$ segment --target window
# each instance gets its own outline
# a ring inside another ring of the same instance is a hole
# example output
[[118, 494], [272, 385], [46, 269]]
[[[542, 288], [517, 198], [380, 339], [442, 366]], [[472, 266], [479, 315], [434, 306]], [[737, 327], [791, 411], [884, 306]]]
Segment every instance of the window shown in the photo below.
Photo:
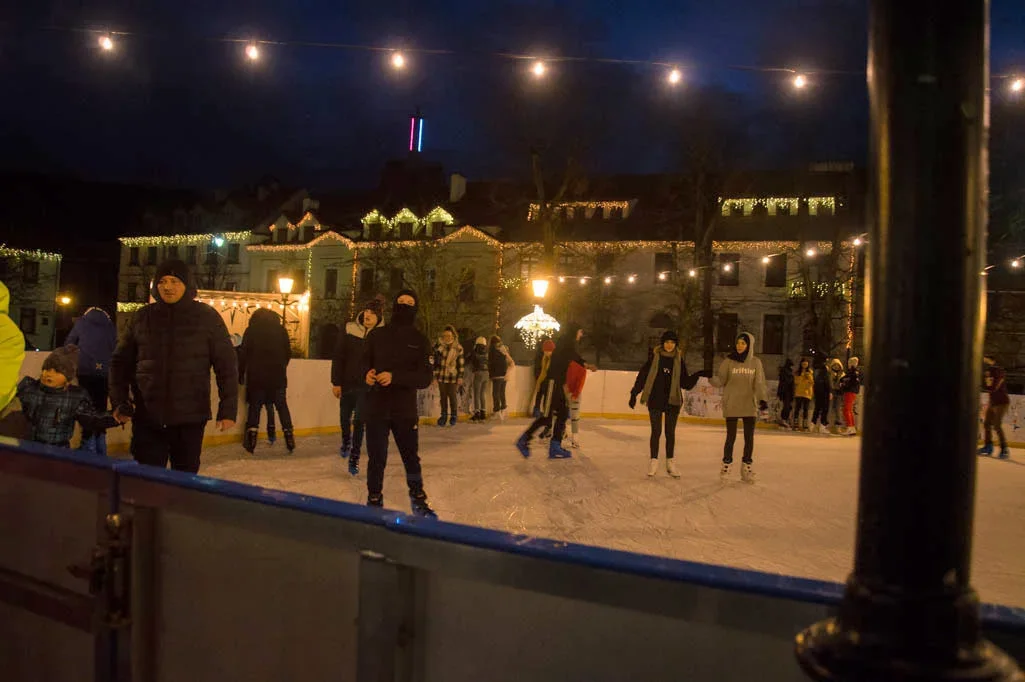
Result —
[[475, 299], [475, 270], [468, 268], [463, 268], [460, 277], [458, 300], [463, 303], [472, 303]]
[[192, 265], [196, 263], [198, 251], [197, 246], [191, 245], [186, 247], [186, 264]]
[[227, 250], [227, 263], [236, 264], [240, 262], [240, 244], [234, 243], [229, 243]]
[[165, 252], [167, 259], [179, 259], [179, 249], [177, 245], [167, 246]]
[[267, 272], [266, 289], [269, 292], [279, 292], [278, 277], [279, 275], [278, 270], [274, 269]]
[[520, 277], [525, 280], [530, 280], [534, 269], [538, 262], [538, 258], [535, 256], [521, 256], [520, 263]]
[[771, 314], [766, 314], [763, 319], [762, 342], [762, 354], [774, 354], [778, 355], [783, 353], [784, 331], [784, 323], [785, 319], [783, 315]]
[[719, 255], [718, 282], [719, 286], [739, 286], [740, 280], [740, 254], [734, 253], [725, 253]]
[[37, 312], [35, 308], [27, 307], [20, 310], [19, 326], [22, 332], [26, 334], [35, 334], [37, 325]]
[[273, 241], [277, 243], [282, 243], [287, 241], [288, 232], [287, 228], [275, 227], [274, 232], [274, 237]]
[[22, 282], [29, 284], [34, 284], [39, 282], [39, 263], [36, 261], [27, 260], [22, 262]]
[[666, 280], [659, 278], [663, 273], [672, 274], [675, 269], [675, 265], [673, 253], [669, 252], [661, 252], [654, 255], [654, 280], [657, 282]]
[[785, 287], [787, 279], [787, 258], [786, 254], [778, 254], [770, 257], [769, 263], [765, 265], [765, 287]]
[[599, 254], [596, 260], [597, 274], [606, 274], [612, 272], [614, 265], [614, 254]]
[[421, 231], [420, 235], [423, 239], [429, 236], [434, 236], [436, 237], [444, 234], [445, 223], [441, 221], [434, 221], [429, 224], [429, 235], [425, 231]]
[[738, 328], [739, 324], [738, 315], [733, 313], [721, 313], [717, 316], [716, 325], [716, 347], [719, 352], [729, 352], [733, 350], [735, 346], [735, 342], [738, 335]]
[[211, 266], [216, 266], [218, 263], [218, 257], [219, 255], [215, 247], [211, 247], [207, 249], [206, 256], [206, 265]]
[[129, 265], [137, 266], [140, 265], [139, 257], [140, 255], [140, 251], [138, 247], [130, 247], [129, 252]]
[[380, 241], [382, 238], [383, 229], [382, 231], [382, 224], [379, 222], [373, 222], [368, 225], [368, 236], [369, 240], [374, 241]]
[[158, 258], [158, 248], [155, 246], [147, 247], [146, 256], [146, 263], [149, 265], [156, 265]]
[[335, 268], [330, 268], [325, 271], [324, 290], [324, 297], [333, 299], [337, 296], [338, 274], [338, 270]]
[[375, 285], [375, 271], [371, 268], [361, 268], [360, 273], [360, 294], [367, 295], [374, 293]]
[[396, 292], [404, 287], [404, 274], [402, 269], [398, 268], [391, 268], [389, 279], [389, 290], [392, 292]]
[[399, 238], [402, 240], [413, 240], [413, 232], [414, 224], [411, 222], [403, 222], [399, 224]]

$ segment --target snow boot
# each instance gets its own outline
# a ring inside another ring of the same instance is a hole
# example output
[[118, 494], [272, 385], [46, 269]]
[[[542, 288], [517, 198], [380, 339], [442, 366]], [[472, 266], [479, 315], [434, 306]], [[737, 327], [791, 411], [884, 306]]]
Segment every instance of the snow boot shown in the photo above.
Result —
[[517, 449], [523, 457], [528, 458], [530, 457], [530, 451], [529, 446], [530, 438], [525, 433], [517, 440], [515, 445]]
[[272, 446], [276, 441], [276, 427], [272, 425], [268, 425], [267, 430], [267, 435], [268, 441]]
[[296, 442], [292, 430], [284, 430], [283, 432], [284, 438], [288, 452], [291, 453], [295, 450], [296, 446]]
[[647, 472], [648, 477], [653, 477], [656, 475], [658, 468], [658, 460], [655, 458], [651, 458], [649, 461], [648, 474]]
[[666, 468], [668, 475], [674, 478], [680, 478], [680, 472], [676, 469], [673, 458], [667, 458], [666, 463]]
[[755, 474], [753, 470], [753, 465], [750, 463], [742, 463], [741, 472], [741, 478], [743, 482], [748, 483], [755, 483]]
[[1010, 455], [1010, 451], [1007, 447], [1001, 448], [998, 458], [1004, 460], [1009, 459]]
[[549, 445], [549, 459], [560, 459], [572, 457], [572, 453], [568, 450], [562, 447], [562, 442], [553, 438]]
[[732, 462], [728, 463], [724, 462], [721, 467], [720, 473], [720, 477], [722, 481], [726, 481], [729, 477], [732, 469]]
[[994, 449], [993, 444], [984, 445], [984, 446], [978, 450], [978, 456], [992, 456]]
[[371, 507], [383, 508], [383, 494], [369, 494], [367, 499], [366, 506]]
[[442, 414], [442, 415], [437, 421], [437, 426], [441, 427], [445, 426], [448, 420], [448, 418], [447, 414]]
[[243, 437], [243, 449], [253, 455], [257, 442], [258, 430], [255, 428], [247, 428], [247, 429]]

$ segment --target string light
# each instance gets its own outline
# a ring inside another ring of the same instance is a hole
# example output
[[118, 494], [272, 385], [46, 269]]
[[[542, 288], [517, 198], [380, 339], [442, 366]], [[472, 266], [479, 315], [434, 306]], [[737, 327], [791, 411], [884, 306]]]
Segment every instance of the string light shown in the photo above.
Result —
[[567, 279], [563, 276], [559, 276], [558, 279], [559, 283], [565, 283], [565, 279]]
[[769, 264], [771, 259], [769, 256], [766, 256], [762, 258], [762, 263], [765, 264]]
[[406, 60], [402, 52], [394, 52], [391, 57], [391, 64], [394, 69], [400, 70], [404, 68], [406, 64]]
[[801, 204], [807, 204], [809, 215], [816, 216], [820, 214], [830, 215], [834, 213], [838, 203], [835, 197], [827, 196], [808, 197], [719, 197], [721, 216], [728, 217], [739, 211], [745, 216], [750, 216], [756, 207], [764, 208], [769, 216], [775, 216], [779, 214], [781, 209], [785, 209], [785, 215], [797, 215]]
[[532, 66], [531, 70], [533, 74], [536, 78], [540, 78], [544, 76], [546, 72], [546, 64], [542, 61], [538, 60]]
[[632, 284], [635, 283], [636, 279], [636, 275], [630, 274], [627, 279], [628, 283]]
[[256, 61], [260, 58], [260, 53], [259, 49], [256, 44], [252, 43], [246, 46], [245, 51], [246, 57], [251, 61]]
[[[621, 211], [624, 218], [628, 217], [631, 209], [631, 202], [627, 201], [575, 201], [571, 202], [561, 202], [551, 207], [557, 210], [566, 210], [571, 216], [577, 209], [582, 209], [586, 219], [591, 219], [596, 210], [601, 209], [603, 213], [613, 210]], [[527, 221], [534, 221], [540, 213], [540, 203], [531, 203], [528, 208]]]
[[247, 242], [252, 236], [252, 231], [241, 231], [239, 232], [227, 232], [216, 235], [212, 234], [181, 234], [177, 235], [122, 237], [118, 240], [125, 246], [133, 247], [156, 246], [169, 246], [194, 245], [213, 241], [219, 239], [235, 242]]
[[114, 43], [112, 39], [109, 35], [101, 35], [98, 41], [99, 46], [105, 51], [112, 51], [114, 47]]
[[810, 248], [806, 250], [805, 255], [809, 258], [814, 258], [817, 254], [816, 250], [814, 248]]
[[669, 73], [668, 78], [667, 76], [668, 81], [671, 85], [675, 85], [679, 84], [682, 79], [682, 72], [677, 68], [673, 68]]
[[544, 311], [540, 305], [535, 305], [533, 311], [515, 323], [514, 328], [518, 330], [525, 345], [528, 349], [533, 349], [541, 338], [552, 335], [560, 330], [561, 325], [554, 317]]
[[1010, 86], [1010, 90], [1014, 93], [1020, 93], [1025, 91], [1025, 78], [1016, 78], [1012, 80]]
[[606, 276], [603, 281], [604, 281], [604, 284], [608, 285], [612, 283], [612, 277], [610, 276]]
[[660, 272], [659, 274], [658, 272], [658, 277], [659, 281], [666, 281], [668, 277], [668, 273], [666, 272]]
[[693, 269], [690, 269], [688, 273], [689, 277], [694, 278], [697, 276], [697, 270]]
[[793, 83], [794, 87], [798, 89], [802, 89], [806, 87], [808, 83], [807, 77], [802, 74], [797, 74], [793, 79]]
[[40, 261], [61, 261], [63, 256], [59, 253], [52, 253], [39, 250], [29, 250], [10, 248], [0, 243], [0, 257], [7, 258], [21, 258]]
[[582, 277], [580, 278], [579, 279], [579, 283], [581, 286], [586, 285], [586, 278]]

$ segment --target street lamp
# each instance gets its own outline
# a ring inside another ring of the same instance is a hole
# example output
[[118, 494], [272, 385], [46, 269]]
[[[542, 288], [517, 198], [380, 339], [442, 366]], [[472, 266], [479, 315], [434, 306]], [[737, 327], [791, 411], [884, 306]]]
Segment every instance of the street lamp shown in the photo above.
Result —
[[535, 298], [544, 299], [549, 287], [549, 282], [547, 278], [538, 278], [531, 281], [533, 293]]
[[220, 236], [215, 236], [212, 240], [213, 245], [217, 248], [219, 248], [223, 246], [225, 242], [224, 238]]
[[72, 298], [66, 294], [58, 297], [57, 302], [62, 306], [69, 306], [72, 302]]

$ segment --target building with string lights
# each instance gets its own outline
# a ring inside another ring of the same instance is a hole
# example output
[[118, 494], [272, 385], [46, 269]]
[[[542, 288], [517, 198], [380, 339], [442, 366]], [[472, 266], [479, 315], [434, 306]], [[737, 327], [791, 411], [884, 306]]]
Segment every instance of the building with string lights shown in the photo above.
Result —
[[26, 347], [42, 350], [52, 349], [54, 345], [60, 307], [70, 301], [60, 295], [61, 254], [31, 249], [15, 249], [0, 245], [0, 279], [7, 287], [10, 295], [9, 316], [19, 327], [26, 339]]

